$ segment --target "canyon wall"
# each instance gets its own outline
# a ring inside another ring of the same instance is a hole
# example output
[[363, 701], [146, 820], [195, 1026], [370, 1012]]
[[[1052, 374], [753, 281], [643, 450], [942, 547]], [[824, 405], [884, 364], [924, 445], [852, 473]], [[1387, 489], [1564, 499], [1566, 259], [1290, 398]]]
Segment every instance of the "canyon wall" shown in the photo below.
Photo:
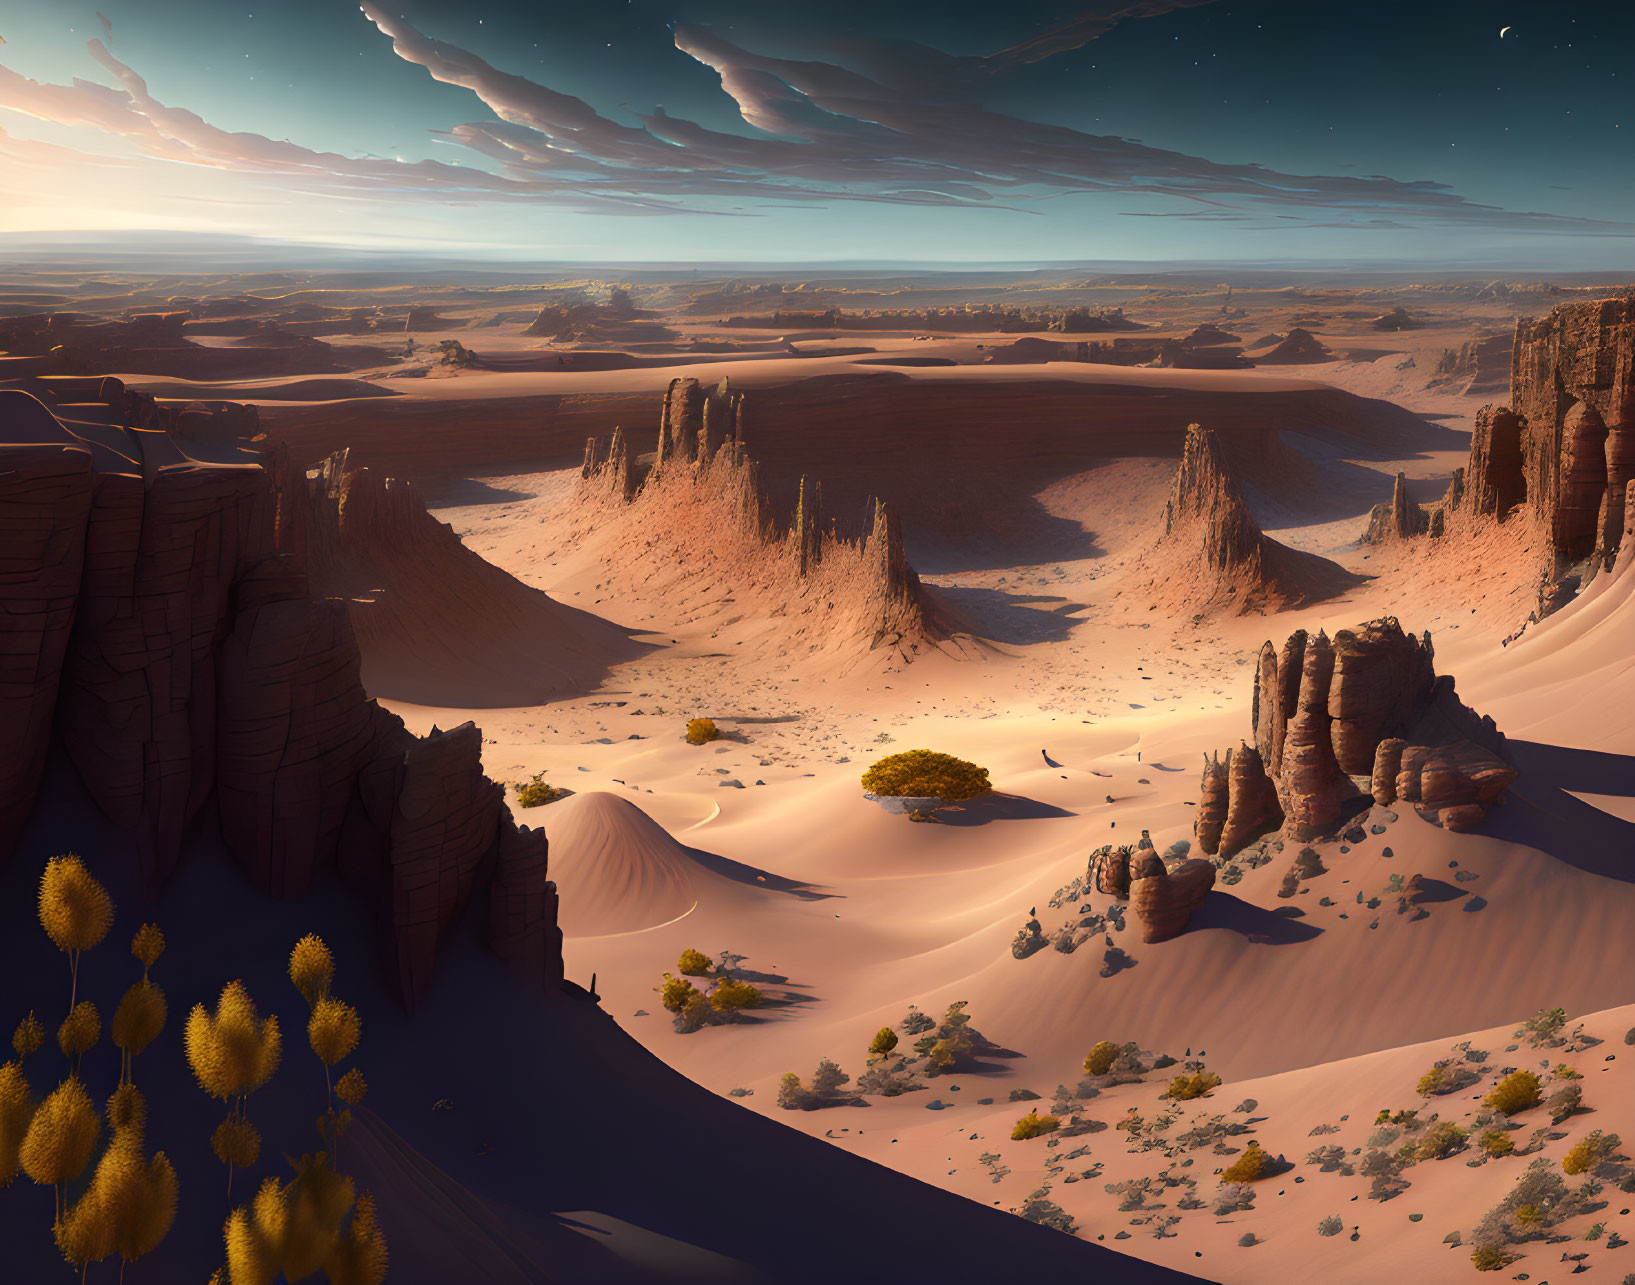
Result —
[[709, 390], [693, 379], [676, 379], [664, 395], [654, 451], [638, 455], [625, 431], [617, 429], [606, 443], [595, 437], [586, 440], [576, 510], [582, 523], [581, 538], [600, 541], [611, 569], [649, 589], [663, 587], [667, 603], [686, 611], [692, 586], [725, 583], [739, 609], [726, 624], [743, 619], [753, 601], [756, 615], [775, 622], [786, 652], [830, 652], [852, 657], [884, 646], [908, 661], [928, 642], [948, 635], [905, 554], [900, 520], [882, 499], [869, 504], [866, 528], [854, 536], [841, 532], [833, 515], [825, 511], [823, 483], [806, 475], [799, 478], [792, 508], [784, 518], [762, 488], [759, 467], [745, 446], [743, 395], [731, 392], [726, 380]]
[[176, 867], [189, 826], [213, 811], [229, 850], [253, 884], [273, 896], [302, 897], [330, 866], [374, 909], [385, 973], [406, 1006], [413, 1007], [429, 986], [439, 943], [475, 899], [485, 898], [490, 942], [518, 971], [540, 986], [561, 978], [560, 943], [544, 833], [515, 826], [480, 764], [481, 735], [472, 724], [419, 739], [364, 693], [358, 642], [345, 601], [316, 593], [291, 491], [258, 462], [208, 463], [188, 457], [171, 434], [175, 412], [129, 396], [117, 379], [56, 383], [56, 413], [30, 392], [0, 389], [0, 702], [10, 734], [0, 751], [0, 857], [9, 852], [39, 788], [50, 738], [57, 735], [97, 806], [127, 833], [144, 884], [156, 888]]
[[1558, 569], [1592, 556], [1610, 562], [1622, 541], [1624, 492], [1635, 471], [1635, 296], [1560, 306], [1541, 319], [1518, 320], [1512, 352], [1510, 406], [1483, 411], [1473, 440], [1470, 470], [1472, 506], [1502, 518], [1511, 506], [1525, 500], [1549, 535]]

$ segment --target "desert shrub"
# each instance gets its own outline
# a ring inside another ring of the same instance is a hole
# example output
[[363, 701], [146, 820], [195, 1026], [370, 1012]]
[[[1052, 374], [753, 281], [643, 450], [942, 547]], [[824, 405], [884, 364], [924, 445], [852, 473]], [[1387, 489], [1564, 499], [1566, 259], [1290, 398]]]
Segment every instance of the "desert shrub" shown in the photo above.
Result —
[[1086, 1073], [1092, 1075], [1104, 1075], [1111, 1069], [1120, 1052], [1120, 1046], [1110, 1041], [1102, 1040], [1094, 1045], [1084, 1061], [1083, 1068]]
[[1470, 1260], [1477, 1271], [1491, 1271], [1500, 1270], [1517, 1260], [1517, 1256], [1511, 1253], [1502, 1246], [1494, 1244], [1486, 1244], [1475, 1247]]
[[862, 775], [861, 785], [868, 793], [884, 797], [935, 797], [951, 802], [967, 800], [991, 791], [987, 769], [949, 755], [924, 749], [915, 749], [887, 756], [877, 761]]
[[1541, 1097], [1539, 1079], [1535, 1073], [1525, 1070], [1514, 1072], [1498, 1083], [1483, 1100], [1484, 1105], [1507, 1116], [1516, 1114], [1538, 1105]]
[[701, 994], [693, 984], [683, 978], [673, 977], [666, 972], [663, 984], [659, 989], [662, 1007], [673, 1013], [680, 1014], [692, 998]]
[[1586, 1197], [1568, 1189], [1552, 1162], [1540, 1156], [1531, 1163], [1501, 1201], [1484, 1215], [1475, 1228], [1471, 1239], [1478, 1245], [1502, 1245], [1520, 1242], [1541, 1235], [1552, 1225], [1576, 1213]]
[[779, 1107], [787, 1110], [808, 1108], [811, 1104], [811, 1094], [805, 1087], [797, 1074], [791, 1071], [782, 1075], [776, 1101]]
[[[1365, 1153], [1357, 1166], [1359, 1174], [1369, 1178], [1384, 1177], [1395, 1177], [1408, 1162], [1401, 1152], [1395, 1154], [1376, 1148]], [[1410, 1144], [1402, 1151], [1411, 1151], [1414, 1144]]]
[[694, 990], [688, 997], [678, 1017], [677, 1028], [680, 1032], [686, 1034], [696, 1032], [710, 1021], [712, 1010], [709, 1002], [702, 992]]
[[1499, 1157], [1511, 1154], [1516, 1150], [1515, 1143], [1508, 1133], [1501, 1130], [1488, 1130], [1481, 1135], [1478, 1143], [1489, 1156]]
[[528, 782], [520, 782], [515, 785], [518, 805], [524, 808], [530, 808], [550, 804], [565, 797], [564, 792], [546, 783], [542, 772], [534, 775]]
[[1566, 1063], [1557, 1063], [1550, 1073], [1555, 1077], [1561, 1079], [1570, 1079], [1574, 1080], [1583, 1078], [1583, 1074]]
[[1213, 1213], [1218, 1217], [1225, 1217], [1234, 1213], [1252, 1209], [1254, 1201], [1254, 1190], [1250, 1185], [1243, 1183], [1229, 1183], [1222, 1186], [1217, 1195]]
[[1443, 1121], [1435, 1125], [1420, 1141], [1415, 1150], [1415, 1158], [1422, 1161], [1444, 1158], [1462, 1149], [1468, 1135], [1467, 1131], [1450, 1121]]
[[758, 1006], [763, 1002], [762, 992], [752, 984], [727, 978], [717, 980], [708, 997], [710, 1005], [714, 1012], [724, 1014]]
[[850, 1076], [831, 1060], [823, 1057], [814, 1073], [811, 1084], [813, 1092], [823, 1096], [832, 1095], [850, 1080]]
[[923, 1087], [906, 1068], [906, 1062], [899, 1058], [894, 1064], [888, 1065], [883, 1062], [873, 1067], [858, 1078], [856, 1085], [858, 1092], [863, 1094], [893, 1097]]
[[1446, 1078], [1446, 1067], [1439, 1063], [1430, 1068], [1420, 1079], [1415, 1090], [1422, 1096], [1428, 1097], [1437, 1093]]
[[1567, 1016], [1564, 1009], [1557, 1007], [1549, 1009], [1540, 1009], [1515, 1032], [1516, 1039], [1525, 1039], [1532, 1048], [1561, 1044], [1559, 1033], [1566, 1024]]
[[1206, 1095], [1221, 1084], [1221, 1077], [1205, 1070], [1192, 1075], [1183, 1075], [1175, 1077], [1169, 1088], [1161, 1097], [1178, 1100], [1190, 1100]]
[[910, 1035], [917, 1035], [930, 1030], [936, 1026], [936, 1022], [930, 1015], [919, 1010], [912, 1004], [905, 1018], [899, 1024], [901, 1030]]
[[1344, 1226], [1343, 1221], [1337, 1216], [1331, 1215], [1323, 1219], [1318, 1225], [1317, 1230], [1319, 1235], [1325, 1237], [1331, 1237], [1340, 1233]]
[[1578, 1084], [1573, 1083], [1565, 1086], [1549, 1097], [1545, 1103], [1545, 1108], [1549, 1113], [1553, 1123], [1564, 1120], [1582, 1108], [1582, 1090]]
[[707, 974], [711, 967], [711, 960], [701, 952], [690, 948], [683, 950], [679, 958], [678, 971], [684, 976], [702, 976]]
[[1592, 1171], [1603, 1161], [1615, 1153], [1621, 1143], [1618, 1134], [1604, 1134], [1598, 1129], [1587, 1134], [1567, 1152], [1562, 1161], [1562, 1170], [1569, 1175], [1576, 1176]]
[[689, 721], [686, 728], [686, 738], [689, 743], [695, 745], [701, 745], [718, 738], [720, 733], [713, 720], [706, 718], [697, 718]]
[[897, 1046], [899, 1042], [899, 1036], [889, 1027], [881, 1027], [869, 1045], [868, 1053], [873, 1057], [882, 1058], [890, 1054]]
[[1257, 1142], [1251, 1141], [1241, 1156], [1232, 1164], [1223, 1170], [1220, 1176], [1222, 1183], [1232, 1184], [1251, 1183], [1259, 1179], [1267, 1165], [1269, 1158]]
[[1239, 1247], [1251, 1247], [1260, 1243], [1255, 1233], [1251, 1232], [1246, 1232], [1238, 1239], [1237, 1243]]
[[1054, 1131], [1060, 1127], [1061, 1122], [1059, 1118], [1054, 1116], [1040, 1116], [1036, 1107], [1016, 1122], [1011, 1135], [1012, 1140], [1028, 1140]]

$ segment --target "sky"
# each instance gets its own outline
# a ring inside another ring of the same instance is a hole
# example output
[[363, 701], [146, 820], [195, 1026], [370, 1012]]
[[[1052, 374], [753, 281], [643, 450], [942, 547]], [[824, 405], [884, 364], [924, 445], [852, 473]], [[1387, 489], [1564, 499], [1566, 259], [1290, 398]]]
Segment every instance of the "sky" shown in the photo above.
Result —
[[1222, 260], [1635, 270], [1635, 3], [1483, 0], [1031, 0], [1009, 5], [943, 0], [495, 0], [57, 0], [0, 7], [0, 162], [8, 172], [0, 235], [61, 230], [212, 232], [469, 258], [612, 262]]

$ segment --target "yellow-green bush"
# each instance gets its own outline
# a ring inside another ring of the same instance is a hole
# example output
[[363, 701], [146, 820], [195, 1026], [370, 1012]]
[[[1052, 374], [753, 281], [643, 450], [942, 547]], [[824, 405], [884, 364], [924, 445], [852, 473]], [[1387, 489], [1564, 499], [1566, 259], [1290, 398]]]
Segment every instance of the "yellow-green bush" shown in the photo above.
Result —
[[1439, 1064], [1431, 1067], [1419, 1080], [1417, 1086], [1417, 1092], [1422, 1096], [1428, 1097], [1437, 1093], [1447, 1078], [1446, 1068]]
[[1489, 1271], [1500, 1270], [1516, 1260], [1503, 1246], [1490, 1244], [1477, 1246], [1472, 1252], [1471, 1259], [1476, 1271]]
[[1444, 1158], [1460, 1149], [1468, 1135], [1466, 1130], [1450, 1121], [1442, 1121], [1433, 1126], [1419, 1142], [1415, 1150], [1415, 1158], [1422, 1161]]
[[1103, 1039], [1094, 1045], [1084, 1061], [1083, 1068], [1087, 1074], [1102, 1075], [1108, 1072], [1116, 1060], [1120, 1051], [1120, 1045]]
[[666, 973], [660, 990], [661, 1004], [666, 1010], [678, 1014], [682, 1012], [691, 998], [701, 993], [691, 983], [683, 978], [674, 977]]
[[1563, 1171], [1569, 1175], [1574, 1176], [1589, 1172], [1616, 1151], [1621, 1142], [1617, 1134], [1605, 1135], [1598, 1129], [1589, 1133], [1570, 1149], [1562, 1160]]
[[711, 960], [701, 952], [695, 949], [687, 948], [681, 953], [678, 963], [678, 971], [685, 976], [701, 976], [707, 974], [711, 966]]
[[709, 718], [697, 718], [689, 721], [686, 730], [686, 738], [689, 743], [696, 745], [701, 745], [717, 738], [720, 734], [716, 724]]
[[1515, 1142], [1507, 1132], [1500, 1130], [1489, 1130], [1480, 1135], [1479, 1144], [1489, 1156], [1499, 1157], [1511, 1154], [1516, 1150]]
[[1530, 1071], [1521, 1070], [1513, 1073], [1498, 1083], [1483, 1100], [1485, 1106], [1506, 1115], [1513, 1115], [1538, 1105], [1541, 1099], [1540, 1084], [1537, 1075]]
[[525, 783], [517, 783], [516, 788], [518, 806], [525, 808], [530, 808], [549, 804], [564, 798], [564, 792], [546, 783], [542, 772], [537, 774]]
[[1192, 1075], [1182, 1075], [1174, 1078], [1169, 1088], [1161, 1097], [1177, 1100], [1189, 1100], [1204, 1096], [1222, 1083], [1221, 1078], [1212, 1072], [1201, 1071]]
[[1223, 1183], [1249, 1183], [1258, 1180], [1262, 1175], [1268, 1161], [1268, 1156], [1258, 1143], [1252, 1141], [1241, 1156], [1232, 1164], [1223, 1170], [1220, 1176]]
[[1036, 1107], [1016, 1122], [1011, 1135], [1012, 1140], [1028, 1140], [1054, 1131], [1060, 1127], [1061, 1122], [1059, 1118], [1054, 1116], [1040, 1116]]
[[876, 1034], [870, 1044], [868, 1051], [872, 1057], [884, 1057], [890, 1054], [896, 1047], [899, 1042], [899, 1036], [889, 1027], [882, 1027]]
[[987, 769], [943, 753], [922, 749], [914, 749], [887, 756], [877, 761], [862, 775], [861, 785], [868, 793], [883, 797], [935, 797], [951, 802], [967, 800], [992, 791]]
[[710, 1004], [716, 1013], [726, 1013], [757, 1006], [763, 1001], [762, 992], [752, 984], [721, 977], [708, 995]]

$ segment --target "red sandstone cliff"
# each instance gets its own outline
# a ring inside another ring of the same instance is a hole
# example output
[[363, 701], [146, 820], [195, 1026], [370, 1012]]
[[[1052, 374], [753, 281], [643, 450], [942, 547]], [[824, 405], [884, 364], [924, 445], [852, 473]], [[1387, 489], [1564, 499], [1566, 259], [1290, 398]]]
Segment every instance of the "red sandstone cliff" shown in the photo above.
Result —
[[[709, 391], [692, 379], [677, 379], [665, 394], [654, 453], [637, 458], [623, 430], [616, 430], [605, 448], [598, 438], [587, 439], [579, 491], [581, 528], [574, 538], [599, 542], [604, 559], [625, 584], [663, 593], [668, 604], [686, 611], [698, 587], [727, 585], [736, 608], [723, 627], [754, 614], [773, 623], [773, 646], [789, 659], [825, 654], [848, 667], [862, 655], [883, 647], [905, 662], [948, 631], [906, 559], [899, 520], [882, 500], [871, 504], [868, 529], [855, 538], [841, 533], [824, 509], [822, 483], [804, 476], [798, 482], [793, 511], [782, 520], [761, 487], [758, 466], [745, 449], [742, 396], [731, 393], [725, 380]], [[720, 603], [719, 591], [707, 595], [711, 611]]]
[[1525, 500], [1549, 534], [1560, 567], [1595, 554], [1607, 562], [1617, 553], [1623, 529], [1623, 507], [1626, 485], [1635, 474], [1635, 296], [1559, 306], [1541, 320], [1519, 320], [1512, 352], [1510, 407], [1488, 413], [1489, 428], [1484, 443], [1473, 440], [1471, 473], [1476, 475], [1479, 444], [1486, 485], [1472, 496], [1478, 511], [1503, 514], [1507, 505]]
[[1355, 580], [1342, 567], [1318, 556], [1289, 548], [1265, 536], [1249, 511], [1216, 433], [1195, 423], [1188, 426], [1181, 459], [1158, 540], [1133, 569], [1137, 591], [1173, 607], [1244, 614], [1279, 610], [1332, 596]]
[[[176, 864], [186, 829], [213, 803], [229, 848], [253, 884], [276, 896], [302, 896], [322, 868], [331, 866], [374, 907], [386, 974], [408, 1007], [425, 994], [439, 942], [481, 891], [493, 946], [534, 983], [549, 984], [562, 975], [544, 832], [516, 828], [480, 767], [480, 734], [471, 724], [421, 740], [364, 694], [359, 647], [344, 603], [312, 592], [305, 554], [279, 546], [279, 488], [259, 464], [209, 464], [187, 457], [163, 428], [123, 428], [125, 392], [114, 379], [97, 387], [114, 422], [98, 424], [88, 410], [66, 423], [28, 392], [0, 389], [0, 702], [9, 734], [0, 748], [0, 856], [8, 851], [39, 785], [48, 742], [55, 731], [97, 805], [132, 836], [133, 856], [149, 884], [161, 882]], [[144, 417], [161, 425], [169, 413], [147, 404]]]

